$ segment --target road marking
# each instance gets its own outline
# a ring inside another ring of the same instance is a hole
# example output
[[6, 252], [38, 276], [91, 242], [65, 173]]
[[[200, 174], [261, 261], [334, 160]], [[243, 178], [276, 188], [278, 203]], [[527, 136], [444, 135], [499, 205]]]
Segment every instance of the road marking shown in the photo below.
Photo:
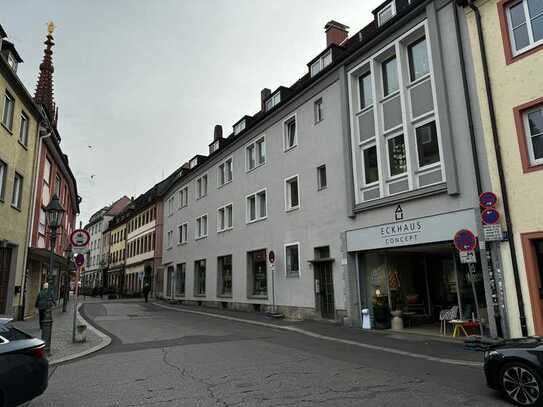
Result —
[[376, 350], [389, 353], [416, 358], [441, 363], [460, 366], [479, 367], [484, 365], [480, 362], [476, 362], [459, 360], [447, 358], [443, 358], [427, 355], [386, 347], [358, 342], [319, 334], [309, 331], [291, 326], [280, 325], [234, 317], [210, 313], [200, 311], [190, 310], [174, 307], [154, 302], [152, 304], [163, 308], [181, 312], [195, 314], [244, 323], [289, 331], [316, 338], [345, 344], [359, 347], [367, 349]]

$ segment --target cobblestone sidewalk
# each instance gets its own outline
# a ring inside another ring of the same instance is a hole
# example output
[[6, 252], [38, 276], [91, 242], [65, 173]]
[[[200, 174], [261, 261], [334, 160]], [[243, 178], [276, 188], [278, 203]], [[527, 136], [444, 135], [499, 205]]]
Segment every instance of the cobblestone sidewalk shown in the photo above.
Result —
[[[54, 364], [80, 357], [97, 350], [109, 344], [110, 338], [97, 331], [80, 317], [78, 312], [78, 323], [83, 323], [87, 326], [86, 341], [82, 343], [72, 343], [72, 335], [74, 304], [72, 299], [68, 302], [67, 312], [62, 312], [62, 306], [57, 306], [53, 311], [53, 328], [51, 350], [51, 354], [49, 358], [50, 364]], [[41, 332], [39, 328], [38, 314], [37, 309], [34, 318], [23, 321], [14, 321], [14, 325], [20, 329], [35, 337], [41, 338]]]

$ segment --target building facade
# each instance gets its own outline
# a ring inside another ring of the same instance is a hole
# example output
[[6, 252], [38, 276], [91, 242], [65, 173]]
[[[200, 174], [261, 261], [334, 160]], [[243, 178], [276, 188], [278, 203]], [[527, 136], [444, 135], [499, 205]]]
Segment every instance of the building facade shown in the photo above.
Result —
[[108, 234], [110, 243], [109, 247], [107, 276], [108, 275], [107, 287], [116, 291], [117, 292], [121, 292], [124, 285], [126, 254], [126, 226], [127, 212], [125, 211], [114, 217], [109, 226], [108, 231], [104, 234], [104, 238], [106, 237], [106, 233]]
[[[501, 275], [490, 268], [484, 243], [477, 250], [475, 268], [462, 263], [452, 241], [455, 233], [466, 228], [482, 241], [478, 196], [489, 175], [481, 163], [485, 161], [481, 135], [473, 116], [478, 114], [469, 101], [477, 96], [468, 85], [474, 83], [464, 13], [453, 1], [386, 1], [374, 11], [373, 21], [348, 39], [345, 26], [331, 20], [326, 26], [327, 48], [308, 63], [308, 73], [290, 88], [280, 87], [276, 91], [262, 90], [262, 110], [235, 123], [232, 134], [223, 139], [221, 130], [216, 131], [207, 156], [196, 155], [184, 166], [180, 177], [164, 197], [164, 289], [166, 298], [239, 309], [269, 310], [274, 308], [290, 316], [305, 318], [348, 319], [359, 325], [361, 309], [367, 309], [375, 326], [388, 325], [391, 311], [401, 311], [410, 324], [434, 326], [440, 311], [456, 307], [458, 318], [479, 319], [487, 332], [495, 334], [503, 327], [495, 288]], [[271, 250], [275, 255], [275, 264], [268, 261]]]
[[508, 232], [509, 240], [497, 244], [495, 250], [500, 254], [505, 282], [506, 307], [511, 336], [543, 335], [543, 308], [541, 297], [543, 262], [543, 212], [541, 205], [543, 194], [543, 79], [540, 73], [543, 62], [543, 25], [541, 21], [542, 3], [537, 1], [494, 1], [458, 2], [465, 6], [477, 83], [478, 101], [484, 131], [485, 149], [491, 173], [489, 189], [497, 193], [501, 227]]
[[0, 314], [17, 315], [22, 303], [22, 288], [24, 284], [25, 267], [29, 235], [29, 228], [32, 210], [32, 199], [37, 157], [38, 133], [42, 118], [41, 111], [17, 76], [17, 65], [22, 61], [13, 44], [5, 39], [6, 34], [0, 25], [0, 91], [2, 95], [2, 112], [0, 132]]
[[100, 209], [91, 216], [88, 223], [84, 228], [90, 234], [89, 251], [86, 256], [85, 266], [81, 278], [83, 287], [90, 288], [105, 288], [104, 281], [107, 285], [107, 277], [106, 273], [108, 268], [110, 237], [107, 233], [110, 221], [127, 208], [131, 201], [127, 196], [123, 196], [110, 205]]

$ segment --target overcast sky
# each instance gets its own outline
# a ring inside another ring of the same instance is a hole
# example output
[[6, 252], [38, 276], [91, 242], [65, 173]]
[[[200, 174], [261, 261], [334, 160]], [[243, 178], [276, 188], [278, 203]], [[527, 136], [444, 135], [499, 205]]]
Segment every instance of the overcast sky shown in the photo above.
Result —
[[265, 87], [273, 89], [280, 85], [290, 86], [307, 71], [307, 62], [325, 48], [324, 23], [333, 19], [350, 26], [350, 33], [354, 34], [372, 19], [371, 11], [383, 0], [129, 0], [2, 0], [2, 24], [24, 60], [18, 72], [30, 92], [34, 92], [39, 64], [42, 58], [47, 21], [51, 19], [56, 23], [54, 55], [55, 100], [59, 109], [59, 127], [64, 152], [68, 154], [82, 200], [80, 220], [85, 223], [93, 212], [124, 195], [136, 197], [169, 174], [197, 153], [207, 154], [215, 124], [223, 124], [225, 136], [231, 132], [232, 124], [244, 115], [255, 113], [260, 107], [260, 90]]

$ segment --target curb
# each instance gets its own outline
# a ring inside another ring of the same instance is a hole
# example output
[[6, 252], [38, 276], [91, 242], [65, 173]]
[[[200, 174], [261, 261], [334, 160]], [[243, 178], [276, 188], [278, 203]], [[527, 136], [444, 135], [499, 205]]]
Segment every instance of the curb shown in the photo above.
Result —
[[435, 362], [451, 365], [473, 367], [482, 367], [484, 363], [480, 362], [467, 361], [433, 356], [410, 352], [392, 348], [368, 344], [355, 341], [328, 336], [319, 334], [309, 331], [291, 326], [273, 324], [259, 321], [255, 321], [241, 318], [198, 311], [184, 309], [153, 302], [152, 304], [163, 308], [182, 312], [201, 315], [238, 322], [288, 331], [319, 339], [336, 342], [359, 347], [374, 350], [425, 360]]
[[69, 361], [83, 357], [100, 350], [104, 348], [110, 344], [112, 340], [109, 336], [105, 334], [96, 328], [88, 321], [80, 315], [79, 310], [84, 303], [79, 303], [77, 309], [77, 321], [83, 321], [87, 324], [87, 329], [98, 335], [101, 339], [100, 343], [90, 348], [80, 352], [57, 359], [53, 359], [49, 361], [49, 365], [54, 365]]

